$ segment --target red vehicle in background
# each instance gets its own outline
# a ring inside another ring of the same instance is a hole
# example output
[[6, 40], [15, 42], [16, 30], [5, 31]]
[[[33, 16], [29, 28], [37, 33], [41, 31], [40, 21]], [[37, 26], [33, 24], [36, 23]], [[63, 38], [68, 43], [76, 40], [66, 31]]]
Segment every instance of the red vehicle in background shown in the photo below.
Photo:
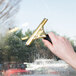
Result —
[[23, 75], [31, 73], [30, 72], [26, 70], [22, 69], [9, 69], [8, 71], [7, 69], [3, 76], [20, 76], [21, 75], [22, 76]]

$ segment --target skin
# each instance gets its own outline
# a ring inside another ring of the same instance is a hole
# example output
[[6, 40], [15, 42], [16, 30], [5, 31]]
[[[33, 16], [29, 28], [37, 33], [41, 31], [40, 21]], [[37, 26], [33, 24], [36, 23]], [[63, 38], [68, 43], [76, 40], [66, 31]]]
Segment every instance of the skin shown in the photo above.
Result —
[[48, 41], [44, 39], [42, 40], [46, 47], [48, 47], [52, 53], [53, 53], [60, 58], [69, 64], [75, 69], [76, 69], [76, 53], [75, 53], [73, 48], [71, 44], [66, 38], [59, 36], [55, 35], [55, 34], [51, 32], [48, 34], [52, 42], [52, 44]]

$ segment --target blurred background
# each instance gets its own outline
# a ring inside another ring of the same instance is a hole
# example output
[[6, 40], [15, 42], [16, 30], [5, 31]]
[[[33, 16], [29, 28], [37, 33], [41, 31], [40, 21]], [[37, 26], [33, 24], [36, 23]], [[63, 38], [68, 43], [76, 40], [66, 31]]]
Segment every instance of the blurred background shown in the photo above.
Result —
[[58, 0], [0, 0], [0, 67], [1, 73], [5, 70], [12, 68], [22, 68], [21, 65], [25, 65], [23, 68], [23, 69], [27, 67], [27, 66], [23, 63], [31, 63], [35, 61], [37, 59], [54, 59], [56, 61], [60, 60], [60, 59], [51, 53], [47, 47], [45, 47], [41, 39], [34, 40], [30, 46], [30, 47], [25, 46], [27, 39], [26, 40], [22, 40], [22, 38], [27, 36], [30, 37], [35, 29], [36, 29], [41, 22], [44, 18], [47, 18], [48, 20], [44, 27], [44, 31], [47, 33], [52, 31], [53, 32], [57, 35], [63, 36], [67, 38], [71, 43], [75, 51], [76, 51], [76, 1], [74, 0], [62, 0], [64, 1]]

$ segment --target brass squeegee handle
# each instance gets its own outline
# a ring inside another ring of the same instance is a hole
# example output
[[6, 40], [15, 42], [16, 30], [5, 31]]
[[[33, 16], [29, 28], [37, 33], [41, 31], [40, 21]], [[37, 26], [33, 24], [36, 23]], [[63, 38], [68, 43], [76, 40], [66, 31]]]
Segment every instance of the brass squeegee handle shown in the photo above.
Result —
[[47, 36], [43, 39], [48, 40], [52, 45], [52, 42], [48, 34], [45, 35]]

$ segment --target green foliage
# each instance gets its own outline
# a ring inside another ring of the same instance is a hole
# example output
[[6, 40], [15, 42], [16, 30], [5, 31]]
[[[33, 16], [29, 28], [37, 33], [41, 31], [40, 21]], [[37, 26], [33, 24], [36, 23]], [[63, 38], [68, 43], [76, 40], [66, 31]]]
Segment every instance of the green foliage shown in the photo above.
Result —
[[[13, 61], [18, 62], [32, 62], [36, 59], [41, 58], [49, 58], [56, 57], [54, 58], [58, 59], [58, 57], [54, 56], [48, 48], [44, 46], [44, 45], [41, 39], [34, 40], [30, 46], [25, 46], [25, 44], [27, 40], [22, 41], [21, 38], [24, 37], [23, 32], [22, 34], [22, 30], [20, 30], [12, 34], [8, 35], [6, 35], [6, 36], [1, 39], [3, 40], [0, 40], [0, 49], [1, 47], [0, 54], [0, 62], [4, 62], [8, 61], [9, 62]], [[25, 36], [29, 36], [29, 38], [32, 34], [32, 33], [29, 29], [26, 33], [25, 31]], [[74, 45], [74, 41], [71, 41], [72, 44], [76, 52], [76, 47]]]
[[[4, 63], [6, 61], [11, 62], [9, 61], [23, 62], [31, 62], [38, 58], [51, 58], [50, 54], [51, 56], [51, 53], [44, 45], [41, 39], [38, 39], [32, 42], [33, 43], [29, 46], [25, 46], [25, 44], [27, 40], [22, 41], [21, 38], [24, 37], [23, 33], [22, 35], [22, 30], [20, 30], [12, 34], [8, 35], [7, 35], [4, 37], [2, 43], [3, 41], [2, 45], [1, 50], [2, 48], [2, 56]], [[29, 29], [26, 33], [25, 31], [25, 36], [30, 36], [29, 37], [33, 34], [32, 33]]]

